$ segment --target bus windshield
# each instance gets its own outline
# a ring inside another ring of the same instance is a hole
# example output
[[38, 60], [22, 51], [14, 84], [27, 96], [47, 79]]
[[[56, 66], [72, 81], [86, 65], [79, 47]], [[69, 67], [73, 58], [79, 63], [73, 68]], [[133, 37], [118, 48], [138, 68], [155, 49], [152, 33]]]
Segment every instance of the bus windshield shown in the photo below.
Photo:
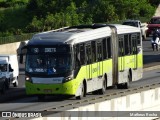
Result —
[[71, 55], [69, 54], [65, 55], [67, 54], [60, 55], [42, 54], [43, 55], [37, 54], [33, 54], [31, 55], [27, 55], [26, 58], [26, 72], [32, 73], [35, 74], [39, 73], [49, 75], [55, 74], [59, 74], [67, 72], [71, 70], [71, 65], [72, 67], [71, 62], [72, 64], [71, 59]]

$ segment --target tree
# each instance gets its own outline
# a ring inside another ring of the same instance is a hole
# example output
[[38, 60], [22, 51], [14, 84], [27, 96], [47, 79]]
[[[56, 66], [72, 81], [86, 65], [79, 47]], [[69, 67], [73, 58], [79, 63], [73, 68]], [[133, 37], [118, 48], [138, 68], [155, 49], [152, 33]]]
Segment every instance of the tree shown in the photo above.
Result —
[[93, 22], [93, 15], [90, 11], [90, 7], [88, 3], [87, 2], [83, 0], [84, 1], [81, 5], [80, 4], [78, 9], [77, 7], [77, 11], [79, 18], [79, 22], [85, 24], [92, 24]]
[[139, 2], [139, 7], [140, 9], [139, 14], [141, 17], [145, 17], [149, 18], [153, 16], [155, 12], [155, 7], [151, 6], [152, 5], [148, 3], [147, 0], [143, 0], [139, 1], [140, 3]]
[[160, 1], [158, 0], [148, 0], [149, 3], [153, 6], [158, 6], [160, 3]]
[[[60, 27], [76, 25], [83, 24], [102, 23], [106, 22], [111, 23], [116, 22], [116, 24], [119, 20], [130, 19], [141, 19], [142, 17], [146, 18], [144, 20], [148, 21], [149, 18], [154, 15], [155, 9], [156, 8], [158, 4], [160, 4], [159, 0], [104, 0], [28, 0], [22, 0], [7, 0], [4, 2], [0, 2], [0, 6], [8, 7], [12, 6], [12, 8], [8, 13], [6, 12], [10, 9], [3, 10], [3, 8], [0, 12], [0, 31], [3, 32], [7, 31], [12, 32], [18, 34], [25, 29], [28, 32], [38, 32], [43, 31], [60, 28]], [[15, 8], [18, 6], [22, 8], [23, 9], [16, 10]], [[23, 6], [23, 8], [20, 6], [27, 3], [28, 1], [27, 7]], [[14, 22], [16, 18], [17, 18], [17, 22]]]
[[26, 28], [29, 33], [34, 32], [41, 32], [43, 29], [42, 30], [43, 26], [43, 18], [38, 20], [36, 16], [35, 15], [32, 21]]
[[44, 11], [43, 4], [43, 0], [30, 0], [27, 6], [27, 11], [31, 13], [32, 15], [33, 13], [33, 16], [43, 17], [42, 16], [44, 17]]
[[[69, 22], [68, 20], [68, 22], [72, 25], [78, 25], [79, 23], [79, 18], [77, 13], [77, 9], [75, 3], [73, 2], [71, 2], [70, 7], [69, 5], [66, 9], [66, 14], [68, 17]], [[70, 18], [69, 16], [70, 14]]]
[[54, 29], [55, 25], [55, 18], [53, 14], [48, 14], [46, 17], [45, 21], [44, 19], [44, 26], [43, 30], [50, 30]]
[[96, 7], [93, 9], [93, 16], [94, 22], [102, 22], [100, 23], [112, 21], [114, 20], [114, 21], [118, 19], [118, 17], [116, 13], [115, 12], [115, 8], [112, 4], [111, 5], [109, 1], [104, 0], [100, 0], [96, 2], [94, 6]]

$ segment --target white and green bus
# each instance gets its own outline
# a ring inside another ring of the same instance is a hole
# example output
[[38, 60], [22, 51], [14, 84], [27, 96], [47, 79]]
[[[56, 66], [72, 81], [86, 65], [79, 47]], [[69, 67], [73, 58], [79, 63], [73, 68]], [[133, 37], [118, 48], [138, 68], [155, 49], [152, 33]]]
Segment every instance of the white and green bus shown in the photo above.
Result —
[[[104, 94], [107, 87], [116, 85], [118, 89], [127, 89], [130, 82], [138, 80], [142, 78], [143, 70], [143, 63], [142, 42], [141, 33], [140, 29], [135, 27], [115, 24], [95, 24], [91, 25], [83, 25], [68, 27], [62, 29], [56, 30], [35, 34], [25, 47], [26, 51], [25, 74], [26, 75], [25, 79], [26, 93], [29, 95], [37, 95], [39, 99], [43, 98], [47, 95], [74, 95], [78, 99], [85, 97], [87, 93], [91, 92], [94, 93]], [[21, 55], [20, 59], [22, 62], [23, 55]]]

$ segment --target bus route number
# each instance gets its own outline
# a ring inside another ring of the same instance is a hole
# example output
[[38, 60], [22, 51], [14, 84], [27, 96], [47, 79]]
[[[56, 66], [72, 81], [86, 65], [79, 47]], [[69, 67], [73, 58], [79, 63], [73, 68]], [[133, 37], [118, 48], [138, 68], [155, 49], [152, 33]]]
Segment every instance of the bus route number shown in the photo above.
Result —
[[45, 48], [45, 52], [56, 52], [56, 48]]

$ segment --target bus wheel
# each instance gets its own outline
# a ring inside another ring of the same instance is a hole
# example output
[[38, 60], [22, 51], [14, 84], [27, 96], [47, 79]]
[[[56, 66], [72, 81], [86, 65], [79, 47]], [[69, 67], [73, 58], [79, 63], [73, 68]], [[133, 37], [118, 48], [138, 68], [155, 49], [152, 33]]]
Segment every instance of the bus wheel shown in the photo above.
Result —
[[125, 86], [122, 88], [127, 89], [129, 88], [129, 82], [130, 82], [132, 78], [131, 77], [131, 73], [129, 72], [128, 74], [127, 81], [124, 85]]
[[117, 84], [117, 88], [120, 89], [128, 89], [129, 87], [129, 82], [133, 79], [131, 77], [131, 73], [130, 72], [128, 73], [127, 82], [119, 84]]
[[85, 97], [86, 92], [85, 94], [85, 88], [84, 83], [82, 83], [81, 88], [81, 92], [80, 96], [78, 96], [75, 98], [79, 100], [82, 99], [84, 97]]
[[106, 82], [105, 78], [103, 78], [102, 87], [103, 88], [99, 90], [99, 94], [104, 94], [106, 90]]
[[93, 91], [92, 94], [95, 95], [99, 94], [99, 91], [97, 90], [95, 91]]
[[117, 84], [117, 88], [120, 89], [122, 89], [122, 84]]
[[39, 95], [37, 96], [39, 101], [44, 101], [45, 100], [45, 96], [43, 95]]

